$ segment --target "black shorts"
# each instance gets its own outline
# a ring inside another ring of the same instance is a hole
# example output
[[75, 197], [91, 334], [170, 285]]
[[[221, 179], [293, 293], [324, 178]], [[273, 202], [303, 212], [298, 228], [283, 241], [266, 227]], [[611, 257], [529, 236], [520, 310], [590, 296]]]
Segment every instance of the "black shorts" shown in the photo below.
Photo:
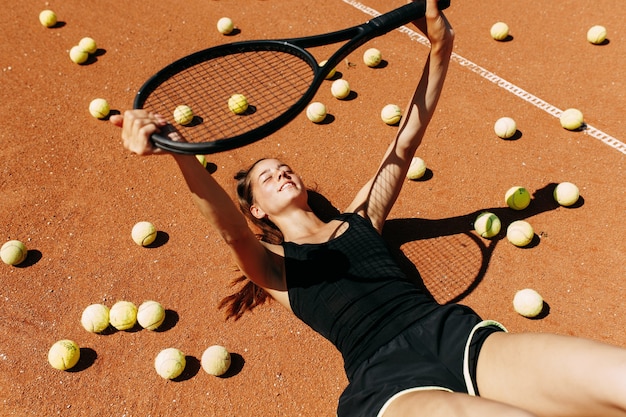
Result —
[[494, 321], [483, 321], [471, 308], [461, 305], [445, 305], [428, 314], [385, 345], [359, 366], [353, 374], [348, 376], [350, 383], [340, 397], [337, 414], [338, 417], [374, 417], [382, 415], [387, 406], [395, 397], [410, 391], [433, 389], [467, 393], [473, 395], [478, 395], [475, 379], [478, 353], [486, 337], [495, 331], [507, 331], [502, 325]]

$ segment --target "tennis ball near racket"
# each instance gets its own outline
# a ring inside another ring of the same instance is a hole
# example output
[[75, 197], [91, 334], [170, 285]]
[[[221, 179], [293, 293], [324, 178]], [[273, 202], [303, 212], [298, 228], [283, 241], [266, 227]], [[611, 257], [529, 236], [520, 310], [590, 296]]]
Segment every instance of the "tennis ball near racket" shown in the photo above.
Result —
[[607, 32], [606, 27], [599, 25], [595, 25], [590, 28], [587, 33], [587, 38], [588, 42], [596, 45], [601, 44], [606, 40]]
[[217, 25], [217, 29], [219, 33], [227, 35], [231, 33], [234, 29], [234, 25], [233, 20], [227, 17], [223, 17], [218, 20]]
[[505, 202], [511, 209], [518, 210], [522, 210], [526, 208], [530, 204], [531, 198], [530, 194], [526, 188], [519, 186], [514, 186], [507, 190], [505, 194]]
[[507, 231], [507, 239], [514, 245], [520, 247], [526, 246], [531, 243], [534, 237], [534, 231], [532, 226], [527, 222], [522, 220], [518, 220], [513, 222], [508, 226]]
[[393, 125], [397, 124], [400, 120], [402, 116], [402, 111], [399, 106], [393, 104], [385, 105], [381, 111], [381, 118], [385, 123], [389, 125]]
[[173, 115], [175, 122], [182, 125], [186, 125], [192, 122], [193, 118], [194, 118], [194, 114], [192, 110], [189, 106], [185, 105], [180, 105], [175, 108]]
[[517, 291], [513, 300], [513, 305], [516, 312], [525, 317], [532, 318], [538, 316], [542, 312], [544, 305], [543, 297], [536, 291], [529, 288], [528, 288]]
[[81, 324], [88, 332], [95, 333], [100, 333], [109, 327], [110, 321], [109, 313], [110, 311], [108, 307], [102, 304], [91, 304], [84, 309], [81, 318]]
[[364, 52], [363, 56], [363, 60], [365, 64], [369, 67], [377, 67], [380, 63], [382, 60], [382, 56], [381, 51], [376, 48], [369, 48]]
[[579, 110], [574, 108], [570, 108], [564, 111], [563, 111], [559, 118], [562, 127], [568, 130], [572, 131], [577, 130], [581, 128], [584, 122], [584, 118], [582, 112]]
[[146, 301], [139, 306], [137, 313], [137, 321], [141, 326], [143, 328], [149, 330], [155, 330], [161, 326], [165, 319], [165, 309], [159, 302], [150, 300]]
[[417, 157], [413, 157], [406, 175], [407, 179], [412, 180], [417, 180], [423, 177], [426, 171], [426, 165], [425, 161], [421, 158]]
[[491, 26], [490, 33], [493, 39], [499, 41], [505, 40], [509, 35], [510, 29], [508, 25], [506, 23], [502, 22], [498, 22]]
[[[328, 79], [326, 80], [333, 78], [336, 73], [336, 68], [332, 68], [328, 74], [326, 75], [325, 79]], [[321, 67], [324, 66], [327, 62], [327, 60], [324, 60], [319, 63], [320, 68]]]
[[97, 50], [97, 45], [94, 39], [90, 37], [83, 37], [79, 42], [78, 46], [83, 49], [83, 50], [89, 54], [94, 54]]
[[579, 188], [574, 184], [570, 182], [563, 182], [558, 184], [555, 188], [553, 192], [553, 196], [557, 203], [558, 203], [562, 206], [568, 207], [574, 204], [578, 201], [580, 195], [579, 192]]
[[23, 262], [27, 257], [28, 252], [26, 247], [24, 243], [18, 240], [10, 240], [5, 242], [0, 249], [0, 257], [3, 262], [8, 265], [17, 265]]
[[90, 114], [95, 118], [99, 119], [103, 119], [107, 117], [110, 112], [110, 108], [109, 104], [106, 99], [100, 98], [96, 98], [90, 102], [89, 109]]
[[109, 310], [109, 323], [118, 330], [127, 330], [133, 328], [137, 321], [137, 312], [138, 310], [135, 304], [129, 301], [118, 301]]
[[349, 84], [346, 80], [342, 79], [338, 79], [333, 82], [331, 86], [331, 92], [334, 97], [338, 99], [343, 99], [347, 97], [350, 93], [350, 88]]
[[40, 12], [39, 16], [39, 20], [41, 24], [45, 27], [49, 28], [55, 26], [57, 22], [57, 17], [55, 13], [51, 10], [44, 10]]
[[207, 160], [205, 155], [196, 155], [196, 157], [201, 164], [202, 166], [206, 168], [207, 164]]
[[326, 107], [323, 103], [319, 102], [313, 102], [307, 107], [306, 114], [309, 119], [310, 120], [315, 123], [321, 123], [325, 119], [327, 114]]
[[134, 225], [131, 231], [131, 236], [134, 242], [138, 245], [143, 246], [147, 246], [151, 244], [155, 241], [157, 234], [157, 230], [155, 226], [150, 222], [146, 221], [140, 221]]
[[67, 339], [57, 341], [52, 345], [48, 353], [48, 363], [54, 368], [60, 370], [67, 370], [73, 368], [78, 363], [80, 356], [80, 348], [74, 341]]
[[249, 104], [247, 98], [242, 94], [234, 94], [229, 98], [228, 102], [228, 106], [231, 111], [235, 114], [241, 114], [245, 112], [248, 108]]
[[483, 212], [477, 216], [474, 222], [474, 228], [477, 233], [481, 236], [485, 238], [490, 238], [496, 236], [500, 232], [501, 228], [501, 222], [499, 218], [494, 213], [488, 212]]
[[498, 119], [494, 125], [494, 130], [497, 136], [503, 139], [507, 139], [512, 137], [517, 131], [517, 126], [515, 120], [510, 117], [503, 117]]
[[89, 54], [80, 47], [81, 46], [76, 45], [71, 48], [69, 54], [70, 58], [74, 63], [78, 64], [82, 64], [88, 60]]
[[186, 359], [184, 354], [178, 348], [168, 348], [163, 350], [156, 356], [154, 364], [157, 374], [165, 379], [173, 379], [181, 375], [185, 368], [186, 364]]
[[201, 358], [201, 367], [209, 374], [215, 376], [220, 376], [227, 372], [231, 364], [231, 355], [225, 347], [218, 345], [213, 345], [205, 350]]

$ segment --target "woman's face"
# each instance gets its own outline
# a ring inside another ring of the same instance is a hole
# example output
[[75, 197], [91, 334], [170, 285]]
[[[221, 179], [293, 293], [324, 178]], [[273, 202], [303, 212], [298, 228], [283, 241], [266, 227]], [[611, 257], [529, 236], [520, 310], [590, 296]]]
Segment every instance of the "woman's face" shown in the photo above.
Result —
[[307, 194], [301, 178], [293, 172], [289, 166], [282, 162], [276, 159], [265, 159], [256, 164], [250, 174], [253, 199], [253, 204], [251, 208], [253, 215], [258, 218], [275, 215], [299, 202], [306, 204]]

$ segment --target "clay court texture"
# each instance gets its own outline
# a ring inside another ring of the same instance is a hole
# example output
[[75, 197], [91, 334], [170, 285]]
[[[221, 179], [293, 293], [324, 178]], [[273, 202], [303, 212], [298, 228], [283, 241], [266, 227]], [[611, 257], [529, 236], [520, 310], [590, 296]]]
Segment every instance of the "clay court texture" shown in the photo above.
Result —
[[[0, 240], [23, 240], [30, 252], [20, 266], [0, 265], [0, 414], [10, 416], [334, 416], [338, 397], [346, 384], [340, 356], [330, 344], [274, 303], [268, 303], [236, 322], [226, 321], [217, 306], [237, 274], [224, 244], [195, 209], [176, 165], [168, 156], [141, 158], [122, 149], [120, 131], [105, 120], [94, 119], [87, 110], [93, 98], [106, 98], [115, 113], [130, 108], [138, 88], [158, 69], [189, 53], [226, 42], [314, 35], [353, 26], [401, 5], [403, 1], [353, 0], [137, 1], [84, 2], [83, 1], [17, 2], [5, 8], [0, 45], [0, 153]], [[421, 181], [407, 181], [391, 214], [386, 234], [421, 272], [427, 287], [441, 302], [457, 300], [472, 307], [484, 317], [500, 321], [512, 332], [549, 332], [586, 337], [626, 347], [626, 240], [626, 72], [626, 3], [620, 0], [537, 2], [518, 0], [454, 0], [446, 14], [456, 30], [454, 54], [440, 103], [418, 154], [429, 169]], [[207, 157], [216, 178], [234, 193], [233, 173], [263, 156], [278, 157], [291, 165], [318, 192], [340, 209], [347, 205], [358, 188], [375, 172], [377, 162], [398, 128], [381, 122], [380, 109], [391, 102], [404, 108], [428, 55], [427, 42], [411, 27], [400, 28], [359, 48], [337, 67], [338, 76], [348, 80], [353, 93], [344, 101], [332, 98], [329, 80], [314, 97], [327, 105], [329, 116], [323, 124], [312, 124], [304, 114], [268, 138], [241, 149]], [[95, 335], [84, 330], [79, 320], [85, 307], [96, 302], [109, 306], [119, 301], [158, 300], [167, 310], [166, 321], [158, 332], [135, 328]], [[498, 214], [504, 226], [520, 218], [532, 224], [536, 235], [531, 245], [520, 249], [507, 241], [503, 231], [491, 240], [478, 236], [471, 226], [476, 215], [486, 209]], [[81, 359], [71, 371], [54, 370], [46, 361], [49, 347], [59, 339], [73, 339], [81, 348]], [[165, 380], [154, 371], [155, 355], [172, 346], [186, 353], [187, 367], [179, 379]], [[199, 365], [203, 350], [218, 343], [233, 354], [233, 366], [222, 378], [206, 374]], [[513, 311], [513, 295], [521, 288], [534, 288], [547, 302], [539, 319], [527, 319]], [[570, 208], [555, 205], [550, 192], [563, 180], [577, 184], [582, 198]], [[529, 207], [517, 212], [506, 207], [503, 196], [511, 186], [524, 186], [534, 195]], [[150, 220], [159, 231], [155, 244], [141, 248], [130, 239], [134, 223]], [[72, 63], [68, 51], [86, 35], [97, 41], [98, 51], [84, 65]], [[571, 132], [561, 127], [558, 116], [567, 107], [583, 111], [586, 129]], [[499, 139], [492, 130], [496, 119], [507, 116], [516, 120], [518, 132], [511, 140]], [[501, 43], [492, 39], [488, 30], [497, 20], [510, 24], [510, 37]], [[373, 69], [363, 64], [362, 53], [371, 46], [382, 51], [383, 64]], [[594, 24], [607, 27], [607, 42], [591, 45], [585, 35]], [[43, 9], [54, 9], [60, 22], [52, 28], [42, 27], [37, 18]], [[235, 22], [236, 31], [228, 37], [217, 32], [216, 21], [226, 15]], [[335, 48], [324, 47], [312, 52], [323, 61]]]

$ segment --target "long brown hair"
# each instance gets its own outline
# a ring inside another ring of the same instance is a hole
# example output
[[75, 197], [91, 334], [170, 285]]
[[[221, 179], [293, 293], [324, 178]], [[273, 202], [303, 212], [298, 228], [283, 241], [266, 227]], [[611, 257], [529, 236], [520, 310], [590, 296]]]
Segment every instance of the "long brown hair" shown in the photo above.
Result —
[[[262, 158], [254, 162], [249, 168], [238, 171], [234, 178], [237, 182], [236, 189], [240, 210], [247, 219], [261, 231], [257, 235], [260, 240], [273, 244], [281, 244], [284, 239], [283, 234], [273, 222], [266, 217], [259, 219], [252, 215], [250, 209], [253, 203], [253, 197], [250, 173], [257, 164], [267, 158]], [[244, 274], [232, 280], [231, 286], [240, 288], [235, 292], [223, 298], [218, 305], [218, 309], [225, 309], [226, 320], [232, 318], [236, 321], [245, 313], [263, 304], [271, 298], [267, 292], [247, 278]], [[337, 209], [327, 200], [317, 192], [309, 189], [308, 194], [308, 203], [314, 213], [324, 221], [328, 221], [338, 213]]]

